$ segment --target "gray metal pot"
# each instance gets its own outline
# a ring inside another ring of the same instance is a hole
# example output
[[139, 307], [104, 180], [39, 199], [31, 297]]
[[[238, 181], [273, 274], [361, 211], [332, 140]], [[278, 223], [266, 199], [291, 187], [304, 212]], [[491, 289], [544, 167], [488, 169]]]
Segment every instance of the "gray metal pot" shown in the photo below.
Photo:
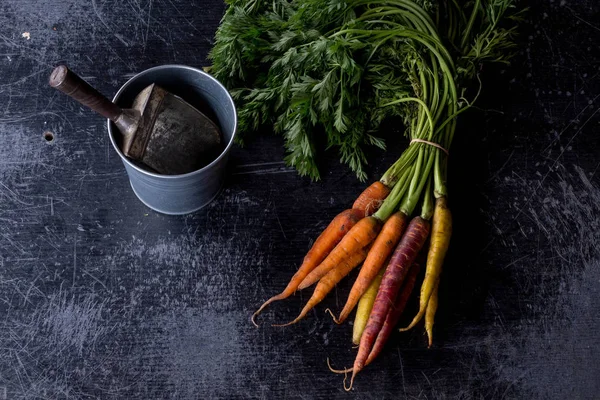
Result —
[[191, 213], [198, 210], [208, 204], [217, 196], [223, 185], [228, 156], [236, 134], [237, 116], [234, 102], [223, 85], [210, 75], [199, 69], [181, 65], [163, 65], [146, 70], [136, 75], [124, 84], [115, 95], [113, 102], [122, 107], [129, 107], [137, 94], [148, 85], [155, 83], [170, 92], [184, 99], [217, 122], [221, 129], [224, 146], [222, 153], [212, 162], [203, 168], [190, 173], [178, 175], [163, 175], [148, 171], [140, 164], [124, 156], [117, 144], [118, 128], [108, 119], [108, 130], [111, 143], [123, 162], [133, 190], [137, 197], [146, 205], [157, 212], [174, 215]]

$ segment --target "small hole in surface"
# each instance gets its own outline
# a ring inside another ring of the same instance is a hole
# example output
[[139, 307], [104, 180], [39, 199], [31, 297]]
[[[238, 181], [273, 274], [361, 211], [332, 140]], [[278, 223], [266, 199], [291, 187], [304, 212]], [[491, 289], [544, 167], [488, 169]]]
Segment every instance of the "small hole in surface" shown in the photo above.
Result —
[[53, 133], [49, 131], [45, 131], [43, 134], [43, 138], [48, 142], [52, 142], [54, 139], [54, 135]]

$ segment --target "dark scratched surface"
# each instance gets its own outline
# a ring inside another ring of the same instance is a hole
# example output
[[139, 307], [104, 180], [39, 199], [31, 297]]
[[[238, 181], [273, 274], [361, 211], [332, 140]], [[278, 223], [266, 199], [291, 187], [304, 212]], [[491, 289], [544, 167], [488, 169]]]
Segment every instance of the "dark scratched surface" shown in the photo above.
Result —
[[[339, 368], [351, 365], [355, 351], [350, 345], [351, 324], [335, 325], [324, 311], [328, 307], [339, 310], [351, 285], [346, 280], [300, 324], [282, 329], [269, 324], [290, 320], [300, 310], [307, 292], [272, 307], [262, 318], [263, 326], [257, 330], [249, 322], [250, 313], [269, 296], [282, 289], [314, 239], [332, 217], [347, 207], [364, 186], [330, 154], [323, 155], [323, 180], [313, 184], [282, 164], [282, 139], [268, 135], [233, 151], [226, 189], [206, 208], [189, 216], [169, 217], [154, 213], [141, 204], [132, 193], [123, 166], [109, 143], [104, 120], [47, 86], [49, 71], [63, 61], [109, 97], [132, 75], [153, 65], [174, 63], [203, 67], [224, 6], [215, 0], [0, 0], [0, 399], [224, 399], [335, 398], [386, 399], [600, 399], [600, 243], [600, 7], [596, 1], [535, 0], [521, 29], [520, 50], [511, 67], [487, 67], [482, 73], [484, 88], [478, 106], [462, 116], [450, 159], [450, 185], [455, 231], [441, 286], [434, 347], [428, 350], [421, 329], [394, 335], [384, 354], [358, 376], [352, 394], [344, 393], [341, 376], [328, 371], [326, 358]], [[390, 126], [388, 153], [375, 153], [369, 179], [377, 179], [406, 145], [399, 127]], [[45, 141], [44, 132], [52, 133], [54, 141]]]

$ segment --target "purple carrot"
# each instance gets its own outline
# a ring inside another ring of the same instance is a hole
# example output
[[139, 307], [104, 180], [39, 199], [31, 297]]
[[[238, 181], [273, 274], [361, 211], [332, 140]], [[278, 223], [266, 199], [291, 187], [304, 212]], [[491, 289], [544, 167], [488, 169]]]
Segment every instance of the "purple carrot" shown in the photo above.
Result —
[[420, 269], [420, 263], [416, 260], [410, 269], [405, 281], [400, 291], [397, 296], [394, 307], [391, 307], [384, 323], [376, 339], [372, 349], [365, 363], [366, 366], [371, 363], [381, 352], [395, 327], [398, 322], [412, 292]]
[[373, 344], [383, 325], [390, 309], [394, 303], [402, 283], [410, 267], [414, 262], [429, 235], [430, 223], [418, 216], [412, 219], [400, 242], [396, 248], [384, 273], [380, 287], [375, 299], [373, 307], [359, 345], [359, 349], [354, 363], [350, 385], [346, 390], [350, 390], [356, 374], [362, 370], [371, 351]]

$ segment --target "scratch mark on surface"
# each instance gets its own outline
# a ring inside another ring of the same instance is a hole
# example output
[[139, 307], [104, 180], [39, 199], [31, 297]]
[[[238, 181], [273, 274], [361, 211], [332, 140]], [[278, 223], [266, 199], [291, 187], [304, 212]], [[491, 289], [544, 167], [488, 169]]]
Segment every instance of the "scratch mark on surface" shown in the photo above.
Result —
[[600, 31], [600, 28], [597, 27], [591, 23], [583, 19], [576, 14], [570, 7], [566, 6], [567, 9], [569, 9], [574, 17], [585, 24], [598, 31]]
[[194, 31], [198, 32], [198, 28], [185, 16], [185, 14], [180, 11], [173, 2], [172, 0], [167, 0], [173, 7], [178, 14], [183, 17], [183, 18], [186, 22]]
[[28, 79], [41, 74], [45, 72], [46, 71], [41, 70], [36, 72], [35, 72], [21, 78], [13, 82], [11, 82], [0, 85], [0, 89], [9, 88], [16, 85], [26, 82]]
[[592, 181], [594, 177], [600, 166], [600, 162], [599, 162], [592, 173], [591, 174], [589, 180]]
[[70, 119], [67, 118], [63, 115], [53, 112], [42, 111], [42, 112], [33, 113], [29, 114], [19, 117], [14, 117], [0, 118], [0, 122], [5, 123], [13, 123], [25, 121], [30, 119], [39, 117], [44, 115], [48, 115], [53, 116], [59, 118], [63, 122], [69, 124], [70, 128], [75, 129]]
[[62, 252], [62, 250], [60, 249], [49, 240], [47, 238], [44, 237], [40, 239], [43, 240], [46, 242], [58, 252]]
[[287, 241], [288, 239], [286, 235], [282, 225], [280, 219], [278, 215], [277, 209], [275, 205], [273, 205], [274, 211], [275, 216], [280, 227], [280, 228], [285, 240]]
[[108, 48], [108, 49], [115, 57], [117, 59], [123, 63], [128, 69], [133, 69], [133, 64], [129, 63], [123, 59], [115, 49], [111, 47]]
[[14, 290], [20, 295], [23, 297], [23, 303], [28, 302], [26, 303], [34, 304], [28, 299], [28, 295], [24, 294], [20, 289], [18, 286], [18, 282], [15, 282], [13, 285]]
[[82, 270], [82, 273], [90, 277], [100, 284], [104, 289], [108, 290], [108, 289], [104, 283], [99, 279], [95, 276], [90, 273], [86, 270], [84, 270], [86, 269]]
[[427, 376], [424, 371], [421, 371], [421, 373], [430, 386], [432, 385], [431, 382]]
[[72, 284], [72, 288], [76, 287], [75, 286], [76, 280], [77, 260], [77, 234], [74, 235], [73, 255], [73, 267]]
[[145, 36], [144, 43], [144, 51], [148, 42], [149, 33], [150, 27], [151, 16], [152, 6], [152, 0], [149, 1], [148, 10], [147, 19]]
[[237, 168], [243, 168], [260, 166], [279, 165], [283, 165], [286, 163], [282, 161], [277, 161], [279, 162], [270, 162], [258, 163], [242, 164], [237, 166]]
[[28, 206], [32, 206], [34, 204], [32, 203], [27, 203], [19, 199], [20, 196], [9, 188], [2, 182], [0, 180], [0, 185], [7, 190], [7, 192], [11, 194], [12, 196], [12, 200], [13, 200], [21, 204]]
[[399, 359], [399, 363], [402, 381], [402, 385], [404, 392], [405, 398], [406, 396], [406, 385], [404, 372], [403, 365], [403, 360], [400, 351], [400, 350], [398, 347], [397, 351]]
[[297, 172], [293, 169], [287, 169], [283, 170], [279, 169], [268, 169], [264, 170], [252, 171], [238, 172], [231, 174], [234, 175], [260, 175], [275, 174], [286, 173], [290, 173]]
[[[549, 175], [555, 168], [559, 160], [570, 146], [572, 142], [578, 135], [587, 124], [598, 112], [600, 108], [596, 108], [596, 109], [590, 116], [575, 133], [570, 139], [560, 152], [559, 154], [547, 171], [538, 185], [531, 195], [529, 196], [523, 206], [521, 206], [517, 213], [513, 218], [513, 222], [517, 220], [522, 213], [526, 206], [528, 206], [539, 190], [543, 185]], [[599, 94], [594, 100], [600, 96]]]
[[16, 243], [9, 237], [5, 234], [2, 234], [2, 238], [3, 237], [15, 248], [23, 254], [27, 254], [26, 253], [22, 247], [21, 247]]
[[129, 47], [129, 45], [124, 39], [122, 35], [116, 33], [113, 35], [127, 47]]
[[96, 0], [92, 0], [92, 6], [95, 13], [97, 17], [103, 25], [104, 25], [106, 29], [110, 31], [111, 29], [107, 23], [104, 20], [99, 11], [97, 7]]
[[488, 179], [488, 182], [495, 180], [504, 169], [511, 159], [514, 154], [515, 150], [513, 148], [513, 150], [507, 158], [503, 165], [501, 166], [493, 176]]
[[33, 291], [37, 292], [39, 295], [43, 296], [43, 292], [35, 285], [35, 283], [43, 274], [44, 273], [40, 273], [34, 278], [29, 287], [25, 295], [25, 301], [31, 303], [29, 300], [30, 293]]

